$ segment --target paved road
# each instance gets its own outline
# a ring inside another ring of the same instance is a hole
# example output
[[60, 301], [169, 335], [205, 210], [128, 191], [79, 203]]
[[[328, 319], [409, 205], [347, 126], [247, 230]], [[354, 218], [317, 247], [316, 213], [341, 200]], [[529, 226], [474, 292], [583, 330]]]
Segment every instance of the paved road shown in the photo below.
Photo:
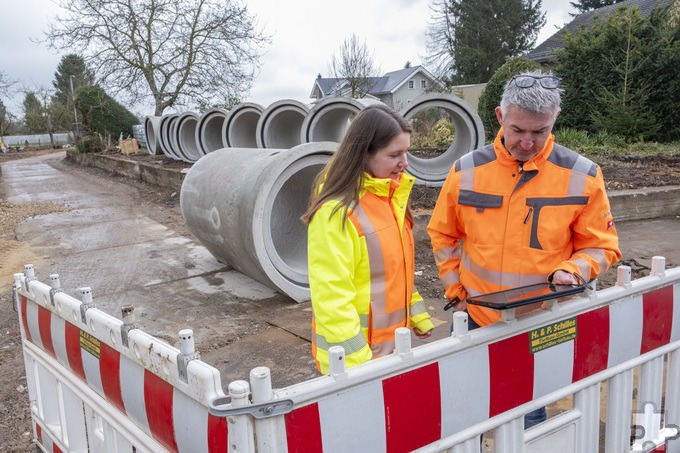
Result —
[[86, 170], [64, 162], [64, 152], [3, 163], [0, 183], [8, 201], [17, 203], [28, 201], [58, 202], [68, 205], [72, 210], [25, 220], [18, 228], [17, 239], [29, 243], [35, 258], [36, 276], [45, 283], [50, 274], [57, 273], [66, 292], [76, 297], [78, 288], [89, 285], [98, 308], [119, 318], [121, 306], [133, 303], [141, 329], [176, 346], [179, 329], [190, 328], [194, 330], [196, 345], [204, 361], [217, 367], [222, 373], [223, 386], [236, 379], [248, 379], [249, 370], [257, 366], [269, 366], [272, 370], [272, 382], [276, 388], [316, 376], [311, 354], [309, 304], [298, 304], [217, 261], [185, 228], [178, 206], [178, 196], [170, 197], [170, 191], [120, 178], [102, 178], [98, 170]]
[[[185, 227], [178, 206], [178, 196], [172, 197], [168, 190], [119, 178], [102, 178], [101, 174], [65, 163], [63, 152], [4, 163], [0, 183], [9, 202], [49, 201], [67, 204], [73, 210], [25, 220], [17, 231], [18, 240], [29, 243], [36, 260], [37, 277], [46, 283], [49, 274], [58, 273], [65, 291], [75, 296], [79, 287], [90, 286], [98, 308], [120, 318], [120, 306], [133, 303], [139, 323], [145, 331], [175, 345], [177, 332], [184, 328], [192, 328], [203, 360], [217, 367], [222, 374], [223, 386], [236, 379], [247, 379], [249, 371], [256, 366], [271, 367], [273, 387], [283, 387], [315, 376], [310, 343], [310, 304], [298, 304], [216, 261]], [[648, 266], [653, 255], [664, 255], [670, 265], [680, 266], [680, 220], [676, 218], [618, 224], [624, 260], [633, 258]], [[425, 299], [439, 327], [431, 341], [447, 336], [449, 314], [441, 310], [441, 300]]]

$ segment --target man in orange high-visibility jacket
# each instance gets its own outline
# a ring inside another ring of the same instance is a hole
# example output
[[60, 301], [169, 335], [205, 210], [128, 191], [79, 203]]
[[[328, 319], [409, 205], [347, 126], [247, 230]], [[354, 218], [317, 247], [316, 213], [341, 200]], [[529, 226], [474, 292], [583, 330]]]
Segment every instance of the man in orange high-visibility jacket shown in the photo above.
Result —
[[501, 128], [493, 143], [465, 155], [454, 164], [443, 186], [428, 226], [440, 280], [444, 287], [447, 299], [458, 302], [453, 305], [454, 310], [467, 310], [470, 317], [470, 327], [483, 326], [496, 322], [501, 317], [497, 312], [464, 302], [467, 297], [547, 281], [557, 284], [577, 284], [576, 273], [588, 280], [595, 278], [620, 259], [617, 235], [600, 167], [573, 151], [554, 143], [552, 129], [560, 110], [560, 78], [536, 71], [515, 76], [507, 83], [496, 114]]

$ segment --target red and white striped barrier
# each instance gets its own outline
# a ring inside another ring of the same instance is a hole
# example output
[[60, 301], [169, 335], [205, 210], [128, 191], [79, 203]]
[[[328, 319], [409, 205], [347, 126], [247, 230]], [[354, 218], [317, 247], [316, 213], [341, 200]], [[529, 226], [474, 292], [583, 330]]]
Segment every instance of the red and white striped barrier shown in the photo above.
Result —
[[227, 452], [227, 430], [226, 419], [208, 414], [208, 404], [212, 399], [224, 396], [218, 370], [196, 359], [188, 330], [188, 351], [181, 351], [93, 307], [87, 288], [81, 301], [35, 280], [19, 276], [18, 296], [29, 392], [35, 426], [35, 436], [47, 451], [93, 451], [108, 450], [105, 446], [125, 444], [139, 451], [202, 452]]
[[[384, 451], [390, 452], [431, 451], [478, 451], [480, 434], [495, 428], [495, 451], [546, 451], [558, 442], [562, 451], [583, 452], [599, 450], [600, 382], [609, 382], [608, 398], [626, 403], [608, 403], [606, 452], [630, 449], [631, 425], [646, 423], [639, 416], [646, 404], [662, 408], [663, 361], [666, 355], [669, 361], [666, 385], [664, 426], [644, 425], [650, 443], [638, 442], [631, 451], [651, 451], [663, 444], [664, 438], [677, 437], [680, 420], [680, 370], [678, 352], [680, 348], [680, 267], [616, 286], [564, 303], [553, 303], [541, 312], [467, 333], [410, 350], [410, 333], [405, 332], [408, 347], [389, 356], [345, 371], [343, 354], [335, 357], [344, 365], [336, 372], [332, 369], [330, 375], [273, 392], [273, 401], [287, 399], [294, 401], [294, 410], [277, 418], [278, 427], [271, 439], [279, 451], [305, 452]], [[523, 414], [570, 395], [575, 395], [574, 409], [524, 433]], [[640, 370], [637, 404], [633, 407], [633, 370], [637, 366]], [[222, 414], [220, 405], [214, 405], [212, 413]]]

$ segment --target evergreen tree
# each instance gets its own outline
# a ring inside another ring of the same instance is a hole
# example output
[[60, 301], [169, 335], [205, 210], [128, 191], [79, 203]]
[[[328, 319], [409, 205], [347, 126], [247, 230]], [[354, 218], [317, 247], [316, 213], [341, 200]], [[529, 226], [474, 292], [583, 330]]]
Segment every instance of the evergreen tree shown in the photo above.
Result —
[[578, 10], [576, 13], [570, 13], [571, 16], [574, 17], [583, 13], [589, 11], [624, 1], [625, 0], [580, 0], [573, 2], [570, 1], [570, 5]]
[[54, 98], [61, 103], [72, 109], [71, 75], [73, 78], [73, 91], [82, 86], [90, 86], [94, 84], [94, 76], [87, 66], [83, 58], [75, 54], [69, 54], [62, 57], [54, 75], [54, 79], [52, 83], [55, 89]]
[[29, 92], [25, 94], [23, 103], [24, 117], [24, 123], [28, 133], [45, 133], [45, 125], [43, 111], [43, 107], [38, 98], [34, 92]]
[[533, 48], [539, 31], [546, 22], [541, 0], [435, 0], [432, 9], [435, 14], [432, 20], [428, 25], [427, 36], [428, 56], [426, 61], [440, 78], [450, 85], [487, 82], [499, 67], [509, 58], [519, 56]]
[[594, 133], [602, 131], [623, 136], [630, 140], [652, 140], [667, 141], [680, 139], [680, 83], [677, 76], [677, 68], [680, 63], [680, 21], [673, 20], [668, 7], [654, 9], [649, 16], [643, 16], [638, 8], [620, 8], [610, 16], [596, 18], [589, 28], [580, 30], [578, 34], [566, 34], [563, 49], [558, 51], [556, 72], [562, 79], [565, 90], [560, 118], [560, 125], [584, 130]]

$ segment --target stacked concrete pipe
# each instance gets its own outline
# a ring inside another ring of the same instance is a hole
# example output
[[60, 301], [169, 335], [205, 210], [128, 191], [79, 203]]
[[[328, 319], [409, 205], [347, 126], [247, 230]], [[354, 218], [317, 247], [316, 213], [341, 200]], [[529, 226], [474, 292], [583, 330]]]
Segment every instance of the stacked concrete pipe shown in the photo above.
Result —
[[329, 97], [323, 99], [311, 108], [302, 125], [301, 136], [301, 141], [304, 143], [322, 141], [328, 141], [340, 143], [351, 121], [357, 113], [367, 106], [375, 104], [381, 104], [381, 102], [370, 98], [356, 99], [344, 97]]
[[474, 109], [460, 98], [452, 94], [438, 93], [429, 93], [416, 98], [411, 105], [401, 111], [402, 115], [408, 120], [412, 118], [418, 113], [429, 108], [435, 108], [446, 111], [451, 118], [454, 128], [454, 140], [446, 151], [437, 157], [430, 159], [419, 158], [409, 154], [408, 160], [409, 164], [407, 172], [416, 177], [418, 183], [430, 186], [442, 186], [454, 162], [463, 155], [484, 145], [484, 129], [480, 118]]
[[224, 147], [224, 140], [222, 134], [223, 126], [230, 111], [220, 108], [213, 108], [203, 113], [200, 118], [196, 130], [196, 139], [197, 146], [203, 155]]
[[204, 155], [199, 149], [196, 140], [196, 133], [199, 117], [199, 115], [193, 112], [185, 112], [180, 115], [178, 119], [176, 134], [178, 147], [180, 153], [188, 163], [194, 163]]
[[146, 116], [144, 123], [144, 132], [146, 140], [147, 148], [149, 154], [154, 155], [158, 155], [163, 153], [160, 144], [160, 123], [161, 117], [155, 116]]
[[161, 149], [166, 156], [176, 160], [181, 160], [178, 155], [175, 154], [170, 142], [170, 127], [176, 119], [178, 115], [176, 114], [167, 114], [162, 116], [159, 125], [159, 133], [160, 143]]
[[257, 148], [257, 142], [256, 138], [257, 130], [257, 124], [264, 109], [260, 104], [246, 102], [237, 105], [231, 109], [223, 126], [223, 131], [224, 147], [237, 148]]
[[300, 136], [301, 135], [302, 125], [309, 112], [309, 106], [301, 102], [289, 99], [285, 99], [273, 103], [262, 112], [256, 128], [256, 134], [257, 146], [260, 148], [272, 148], [287, 149], [298, 145], [302, 143]]
[[170, 118], [167, 131], [168, 133], [168, 145], [169, 149], [174, 156], [178, 160], [187, 161], [185, 156], [183, 156], [180, 152], [177, 136], [177, 128], [179, 119], [182, 114], [178, 114]]
[[267, 286], [284, 293], [297, 302], [309, 300], [307, 265], [307, 228], [299, 218], [306, 210], [314, 179], [331, 157], [338, 145], [330, 142], [317, 142], [298, 145], [290, 149], [262, 149], [224, 148], [208, 154], [195, 163], [186, 175], [179, 195], [182, 214], [189, 229], [217, 259]]

